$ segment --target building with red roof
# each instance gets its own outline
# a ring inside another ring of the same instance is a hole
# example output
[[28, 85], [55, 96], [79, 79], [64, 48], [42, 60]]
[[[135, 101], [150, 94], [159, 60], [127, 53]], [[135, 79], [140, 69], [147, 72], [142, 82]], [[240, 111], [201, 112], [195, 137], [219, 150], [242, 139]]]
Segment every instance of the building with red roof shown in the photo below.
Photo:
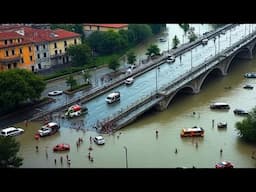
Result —
[[76, 44], [81, 44], [81, 39], [79, 34], [61, 29], [52, 30], [48, 29], [40, 29], [29, 27], [25, 25], [12, 25], [3, 26], [3, 24], [0, 28], [0, 71], [8, 69], [17, 68], [25, 68], [29, 70], [36, 71], [49, 68], [50, 67], [57, 64], [63, 64], [69, 62], [70, 58], [66, 54], [66, 50], [68, 46]]
[[118, 32], [120, 30], [127, 30], [128, 28], [128, 24], [83, 24], [83, 28], [86, 34], [88, 35], [95, 31], [107, 31], [112, 30], [116, 32]]

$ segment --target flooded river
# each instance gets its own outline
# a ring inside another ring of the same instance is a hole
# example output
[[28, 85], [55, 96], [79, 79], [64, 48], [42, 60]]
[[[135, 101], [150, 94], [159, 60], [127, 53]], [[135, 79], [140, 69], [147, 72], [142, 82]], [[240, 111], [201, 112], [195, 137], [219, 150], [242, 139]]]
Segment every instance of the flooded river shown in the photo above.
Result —
[[[224, 160], [228, 160], [234, 163], [236, 168], [256, 168], [256, 161], [251, 158], [251, 153], [256, 149], [256, 145], [248, 144], [240, 140], [235, 129], [235, 123], [243, 119], [243, 117], [235, 116], [233, 112], [234, 108], [240, 108], [248, 110], [255, 106], [256, 93], [256, 79], [247, 79], [242, 76], [245, 72], [256, 71], [256, 59], [251, 60], [237, 60], [232, 64], [227, 76], [221, 77], [209, 77], [204, 83], [200, 92], [195, 95], [177, 95], [171, 103], [166, 111], [161, 112], [149, 111], [141, 117], [135, 122], [112, 135], [103, 135], [106, 141], [105, 146], [99, 146], [93, 143], [91, 145], [89, 138], [94, 137], [98, 133], [91, 131], [82, 132], [68, 127], [61, 127], [60, 132], [55, 135], [37, 140], [34, 139], [34, 133], [41, 127], [41, 122], [30, 122], [27, 128], [23, 122], [16, 125], [25, 129], [25, 133], [16, 139], [22, 144], [19, 155], [24, 158], [23, 165], [24, 168], [67, 168], [66, 154], [71, 160], [71, 168], [126, 168], [126, 155], [124, 146], [127, 147], [127, 162], [129, 168], [172, 168], [181, 167], [214, 168], [215, 163]], [[196, 125], [200, 126], [205, 129], [205, 136], [202, 138], [180, 138], [180, 130], [185, 127], [191, 127]], [[232, 108], [228, 111], [213, 111], [209, 109], [209, 105], [213, 102], [228, 102]], [[54, 145], [60, 143], [68, 143], [72, 146], [70, 152], [53, 153], [52, 149]], [[229, 124], [226, 129], [218, 129], [216, 125], [218, 121], [225, 121]], [[252, 84], [255, 88], [252, 90], [242, 89], [245, 84]], [[89, 161], [88, 154], [90, 145], [92, 148], [91, 155], [94, 159], [94, 162]], [[77, 149], [76, 142], [80, 136], [83, 138], [83, 142]], [[61, 155], [63, 158], [63, 164], [59, 163]], [[39, 146], [39, 152], [36, 152], [36, 146]], [[155, 131], [159, 132], [157, 138]], [[225, 87], [231, 87], [231, 89], [225, 89]], [[221, 148], [223, 152], [221, 156], [220, 152]], [[214, 126], [211, 125], [214, 119]], [[54, 158], [57, 162], [55, 166]]]

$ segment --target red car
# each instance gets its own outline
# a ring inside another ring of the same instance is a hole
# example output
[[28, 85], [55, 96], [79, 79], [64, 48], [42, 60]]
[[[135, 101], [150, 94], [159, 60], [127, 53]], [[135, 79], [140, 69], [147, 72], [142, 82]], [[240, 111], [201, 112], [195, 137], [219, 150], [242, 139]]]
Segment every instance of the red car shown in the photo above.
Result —
[[54, 152], [59, 151], [66, 151], [70, 150], [70, 145], [68, 144], [57, 144], [53, 149]]
[[215, 165], [215, 168], [221, 168], [219, 169], [224, 168], [234, 168], [234, 166], [231, 162], [227, 161], [223, 161], [218, 163]]

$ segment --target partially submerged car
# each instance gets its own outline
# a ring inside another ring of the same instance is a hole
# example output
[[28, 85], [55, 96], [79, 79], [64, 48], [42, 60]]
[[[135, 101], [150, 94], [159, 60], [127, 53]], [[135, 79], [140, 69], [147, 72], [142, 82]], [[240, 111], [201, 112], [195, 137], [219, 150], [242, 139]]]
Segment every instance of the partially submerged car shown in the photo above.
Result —
[[105, 144], [105, 141], [103, 137], [101, 136], [95, 136], [97, 137], [93, 137], [95, 138], [93, 139], [96, 144], [101, 145]]
[[215, 165], [215, 168], [219, 169], [224, 168], [234, 168], [234, 166], [231, 162], [227, 161], [223, 161], [218, 163]]
[[55, 152], [60, 151], [69, 151], [70, 149], [70, 145], [68, 144], [63, 143], [61, 144], [57, 144], [57, 145], [53, 147], [53, 151]]

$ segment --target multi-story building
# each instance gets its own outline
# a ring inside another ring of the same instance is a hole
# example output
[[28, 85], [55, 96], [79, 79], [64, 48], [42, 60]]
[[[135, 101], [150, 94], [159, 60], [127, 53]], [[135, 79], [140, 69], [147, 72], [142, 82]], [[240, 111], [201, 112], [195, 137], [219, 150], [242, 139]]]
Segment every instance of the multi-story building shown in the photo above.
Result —
[[81, 44], [81, 41], [80, 34], [79, 34], [61, 29], [56, 29], [58, 30], [49, 30], [48, 36], [49, 48], [50, 56], [52, 65], [61, 64], [63, 64], [69, 62], [70, 60], [69, 56], [66, 53], [67, 47], [69, 47], [71, 45], [76, 45]]
[[6, 26], [4, 29], [0, 27], [0, 70], [3, 70], [15, 68], [25, 68], [32, 71], [37, 71], [49, 68], [54, 65], [67, 63], [71, 60], [66, 53], [67, 47], [71, 45], [81, 44], [80, 34], [75, 33], [67, 31], [60, 29], [55, 30], [45, 29], [37, 29], [25, 26], [20, 27], [16, 26], [12, 28], [9, 25], [8, 29]]
[[0, 71], [16, 68], [21, 68], [29, 70], [32, 70], [32, 65], [33, 65], [35, 61], [34, 52], [34, 47], [31, 41], [27, 40], [24, 36], [24, 30], [20, 29], [22, 30], [0, 32]]

